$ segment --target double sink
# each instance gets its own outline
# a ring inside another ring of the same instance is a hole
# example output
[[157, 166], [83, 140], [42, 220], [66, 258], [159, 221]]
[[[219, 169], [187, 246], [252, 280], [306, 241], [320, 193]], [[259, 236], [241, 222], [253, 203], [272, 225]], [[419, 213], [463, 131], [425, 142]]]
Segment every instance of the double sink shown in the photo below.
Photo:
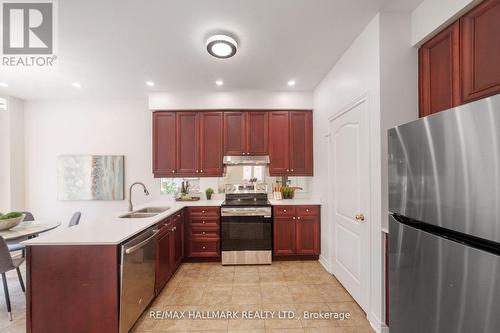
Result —
[[121, 218], [146, 218], [153, 217], [170, 209], [170, 207], [148, 207], [135, 211], [119, 216]]

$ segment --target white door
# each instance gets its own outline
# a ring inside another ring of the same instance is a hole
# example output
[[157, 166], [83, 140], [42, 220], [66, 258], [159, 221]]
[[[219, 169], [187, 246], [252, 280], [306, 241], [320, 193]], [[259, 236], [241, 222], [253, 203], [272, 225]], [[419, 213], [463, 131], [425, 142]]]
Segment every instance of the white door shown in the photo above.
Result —
[[370, 265], [369, 242], [369, 227], [370, 191], [368, 105], [368, 101], [364, 98], [357, 101], [338, 115], [330, 119], [329, 128], [329, 191], [331, 224], [333, 228], [333, 233], [330, 237], [332, 244], [331, 268], [333, 273], [362, 308], [367, 312], [369, 296], [369, 273]]

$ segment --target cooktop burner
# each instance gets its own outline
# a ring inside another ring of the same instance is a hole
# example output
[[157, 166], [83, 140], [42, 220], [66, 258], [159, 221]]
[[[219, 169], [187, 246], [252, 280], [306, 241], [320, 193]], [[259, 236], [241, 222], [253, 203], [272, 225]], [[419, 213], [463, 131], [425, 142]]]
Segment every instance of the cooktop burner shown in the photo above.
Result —
[[268, 199], [267, 188], [267, 184], [227, 184], [225, 187], [226, 192], [225, 198], [225, 202], [221, 205], [226, 206], [270, 206]]

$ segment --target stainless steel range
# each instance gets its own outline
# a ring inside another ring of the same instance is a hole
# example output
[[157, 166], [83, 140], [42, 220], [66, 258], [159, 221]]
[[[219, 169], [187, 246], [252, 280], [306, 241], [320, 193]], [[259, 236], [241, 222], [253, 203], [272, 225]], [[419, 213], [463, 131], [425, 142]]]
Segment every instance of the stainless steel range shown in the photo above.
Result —
[[229, 184], [225, 186], [226, 199], [221, 208], [221, 231], [222, 265], [272, 264], [272, 209], [267, 196], [268, 188], [267, 184], [253, 184]]

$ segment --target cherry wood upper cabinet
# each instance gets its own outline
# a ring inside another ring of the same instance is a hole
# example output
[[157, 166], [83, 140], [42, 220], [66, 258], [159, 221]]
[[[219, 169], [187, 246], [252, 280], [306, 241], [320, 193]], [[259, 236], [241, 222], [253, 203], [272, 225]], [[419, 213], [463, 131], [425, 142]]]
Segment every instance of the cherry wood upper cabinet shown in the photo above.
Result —
[[312, 115], [312, 111], [272, 111], [269, 115], [269, 152], [270, 160], [269, 171], [271, 176], [313, 176], [313, 144]]
[[200, 159], [199, 174], [205, 176], [222, 176], [223, 172], [223, 151], [222, 153], [223, 145], [223, 112], [200, 112]]
[[170, 177], [175, 174], [176, 164], [176, 130], [175, 132], [176, 125], [175, 112], [153, 112], [153, 173], [155, 177]]
[[500, 0], [485, 0], [462, 17], [460, 21], [461, 27], [462, 84], [463, 102], [468, 102], [495, 94], [500, 93], [500, 67], [499, 63], [500, 57]]
[[461, 100], [460, 91], [460, 29], [459, 20], [424, 44], [419, 51], [419, 100], [420, 116], [422, 117], [451, 108], [460, 104]]
[[199, 172], [199, 112], [177, 112], [176, 117], [176, 173], [184, 175], [190, 175], [197, 176]]
[[268, 120], [269, 112], [265, 111], [250, 111], [246, 113], [246, 138], [247, 146], [246, 151], [247, 155], [268, 155]]
[[289, 111], [271, 111], [269, 114], [269, 154], [270, 158], [269, 171], [271, 176], [287, 175], [289, 171]]
[[224, 155], [242, 155], [246, 154], [246, 133], [245, 112], [231, 111], [233, 112], [224, 112]]
[[291, 111], [289, 115], [289, 134], [290, 138], [289, 151], [289, 166], [290, 174], [296, 176], [312, 176], [313, 172], [313, 146], [312, 139], [313, 141], [312, 128], [312, 112], [295, 111]]
[[224, 113], [224, 155], [268, 155], [268, 111], [230, 111]]

